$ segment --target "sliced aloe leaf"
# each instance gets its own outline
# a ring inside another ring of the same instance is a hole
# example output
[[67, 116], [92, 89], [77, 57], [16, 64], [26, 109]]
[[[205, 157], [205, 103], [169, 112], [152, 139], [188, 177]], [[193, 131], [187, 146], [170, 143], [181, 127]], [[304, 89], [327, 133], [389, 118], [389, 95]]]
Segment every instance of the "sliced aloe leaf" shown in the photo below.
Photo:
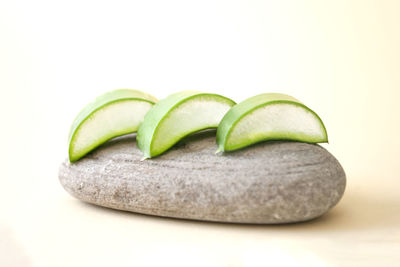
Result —
[[78, 160], [91, 151], [108, 140], [126, 134], [136, 132], [145, 115], [158, 100], [154, 97], [141, 91], [129, 89], [117, 89], [99, 96], [95, 101], [87, 105], [78, 115], [72, 124], [69, 136], [69, 158], [71, 162]]
[[271, 140], [290, 140], [311, 143], [317, 143], [328, 142], [326, 129], [322, 121], [317, 114], [292, 96], [276, 93], [267, 93], [258, 95], [245, 100], [231, 108], [226, 114], [219, 124], [217, 131], [217, 140], [218, 148], [217, 152], [231, 151], [245, 147], [262, 141]]
[[220, 95], [205, 93], [194, 91], [183, 91], [171, 95], [161, 100], [146, 114], [142, 124], [140, 126], [137, 135], [137, 144], [139, 148], [144, 154], [144, 158], [149, 158], [154, 157], [163, 153], [184, 137], [192, 133], [202, 130], [217, 127], [224, 114], [236, 103], [230, 99]]

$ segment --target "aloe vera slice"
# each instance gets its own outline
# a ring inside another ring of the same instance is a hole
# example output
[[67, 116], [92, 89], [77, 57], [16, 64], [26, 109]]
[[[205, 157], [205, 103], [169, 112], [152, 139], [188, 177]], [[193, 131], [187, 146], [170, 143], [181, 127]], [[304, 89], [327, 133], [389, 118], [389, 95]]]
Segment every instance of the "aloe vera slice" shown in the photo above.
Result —
[[258, 95], [245, 100], [231, 108], [226, 114], [219, 124], [217, 131], [217, 140], [218, 148], [217, 152], [232, 151], [263, 141], [272, 140], [290, 140], [311, 143], [319, 143], [328, 142], [326, 129], [322, 121], [318, 115], [294, 97], [288, 95], [276, 93], [267, 93]]
[[145, 115], [158, 100], [154, 97], [141, 91], [129, 89], [118, 89], [106, 93], [96, 98], [94, 102], [88, 104], [78, 115], [75, 119], [71, 127], [69, 137], [69, 158], [70, 162], [75, 162], [94, 149], [108, 140], [112, 138], [130, 133], [136, 132]]
[[192, 133], [202, 130], [217, 127], [224, 114], [236, 103], [230, 99], [220, 95], [205, 93], [194, 91], [183, 91], [171, 95], [161, 100], [146, 114], [144, 119], [138, 130], [137, 137], [137, 145], [144, 155], [144, 159], [154, 157], [163, 153], [184, 137]]

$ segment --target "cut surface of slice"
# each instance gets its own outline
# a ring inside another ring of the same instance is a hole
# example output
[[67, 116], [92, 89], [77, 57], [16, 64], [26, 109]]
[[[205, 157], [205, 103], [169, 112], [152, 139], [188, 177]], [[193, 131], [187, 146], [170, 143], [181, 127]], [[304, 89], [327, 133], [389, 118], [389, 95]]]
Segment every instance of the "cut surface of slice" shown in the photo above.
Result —
[[312, 143], [322, 143], [328, 141], [327, 133], [324, 124], [317, 114], [295, 98], [284, 94], [273, 93], [263, 94], [252, 97], [238, 104], [228, 111], [222, 120], [217, 130], [217, 135], [218, 151], [233, 151], [262, 141], [273, 140], [288, 140]]
[[74, 121], [71, 128], [69, 138], [69, 158], [70, 162], [76, 161], [103, 143], [115, 137], [130, 133], [136, 132], [145, 115], [158, 100], [154, 97], [138, 90], [126, 89], [118, 89], [104, 94], [99, 97], [93, 102], [87, 105], [78, 115]]
[[146, 114], [142, 124], [140, 126], [137, 135], [137, 144], [139, 148], [144, 154], [144, 158], [149, 158], [154, 157], [163, 153], [184, 137], [192, 133], [205, 129], [216, 128], [224, 115], [236, 103], [230, 99], [216, 94], [211, 94], [194, 91], [183, 91], [171, 95], [166, 98], [161, 100]]

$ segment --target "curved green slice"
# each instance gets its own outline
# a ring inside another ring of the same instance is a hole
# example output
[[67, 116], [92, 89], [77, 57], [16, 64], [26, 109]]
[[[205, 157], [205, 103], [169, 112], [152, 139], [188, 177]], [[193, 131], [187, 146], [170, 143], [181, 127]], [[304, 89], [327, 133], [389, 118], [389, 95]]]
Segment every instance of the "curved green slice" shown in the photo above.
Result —
[[161, 154], [170, 148], [182, 138], [192, 133], [202, 130], [217, 127], [220, 121], [225, 114], [236, 102], [220, 95], [205, 93], [194, 91], [183, 91], [171, 95], [161, 100], [146, 114], [144, 119], [138, 130], [137, 137], [136, 136], [138, 148], [144, 153], [144, 159], [154, 157]]
[[288, 95], [276, 93], [267, 93], [258, 95], [245, 100], [231, 108], [226, 114], [219, 124], [217, 131], [217, 140], [218, 148], [217, 152], [231, 151], [245, 147], [262, 141], [271, 140], [290, 140], [311, 143], [317, 143], [328, 142], [326, 129], [322, 121], [316, 113], [307, 107], [298, 100]]
[[112, 138], [137, 131], [139, 125], [142, 121], [145, 115], [158, 100], [154, 97], [141, 91], [129, 89], [117, 89], [99, 96], [95, 101], [87, 105], [76, 117], [71, 127], [69, 137], [69, 158], [70, 162], [76, 161], [103, 143]]

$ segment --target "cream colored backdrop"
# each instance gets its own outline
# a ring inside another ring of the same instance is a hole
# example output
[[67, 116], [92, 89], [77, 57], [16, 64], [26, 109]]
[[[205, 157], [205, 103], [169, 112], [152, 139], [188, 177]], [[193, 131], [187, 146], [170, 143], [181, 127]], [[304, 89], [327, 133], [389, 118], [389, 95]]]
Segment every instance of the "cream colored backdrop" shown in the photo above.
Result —
[[[191, 259], [191, 266], [251, 266], [267, 262], [306, 266], [396, 266], [400, 260], [400, 176], [399, 152], [400, 44], [400, 1], [219, 1], [92, 1], [0, 0], [0, 104], [1, 124], [0, 231], [3, 241], [0, 245], [0, 262], [24, 266], [98, 266], [109, 264], [116, 266], [166, 264], [170, 260], [177, 265], [184, 265]], [[160, 98], [178, 90], [193, 89], [219, 93], [239, 101], [262, 92], [283, 92], [297, 97], [317, 112], [327, 125], [330, 143], [324, 146], [340, 160], [348, 175], [348, 185], [344, 199], [327, 216], [308, 224], [274, 227], [220, 225], [178, 221], [110, 211], [85, 205], [71, 198], [58, 184], [57, 173], [58, 165], [66, 156], [66, 140], [71, 120], [86, 103], [105, 91], [124, 87], [144, 90]]]

